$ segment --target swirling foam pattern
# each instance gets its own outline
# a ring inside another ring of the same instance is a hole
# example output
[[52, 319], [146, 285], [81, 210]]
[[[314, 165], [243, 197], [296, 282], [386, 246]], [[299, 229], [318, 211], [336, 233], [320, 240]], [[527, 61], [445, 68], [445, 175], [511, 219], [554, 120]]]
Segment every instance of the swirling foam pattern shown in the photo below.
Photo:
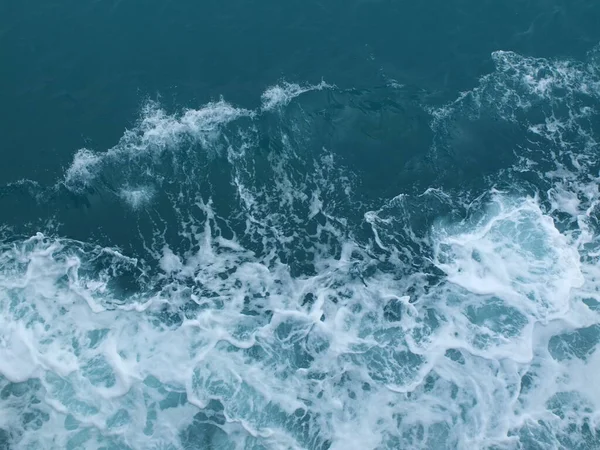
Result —
[[[584, 62], [527, 58], [508, 52], [495, 52], [496, 70], [480, 80], [479, 85], [444, 107], [421, 105], [430, 114], [433, 145], [404, 166], [407, 173], [420, 167], [435, 173], [435, 183], [425, 187], [405, 185], [396, 197], [384, 199], [370, 191], [359, 167], [352, 167], [343, 144], [350, 142], [356, 118], [368, 112], [368, 92], [344, 91], [324, 83], [316, 86], [284, 84], [268, 88], [257, 111], [235, 107], [223, 100], [172, 115], [150, 102], [137, 122], [114, 147], [104, 151], [79, 150], [62, 180], [36, 194], [39, 202], [75, 197], [100, 212], [87, 218], [104, 223], [104, 235], [73, 238], [64, 231], [77, 229], [74, 218], [25, 237], [5, 228], [0, 253], [0, 448], [73, 449], [401, 449], [596, 449], [600, 440], [600, 391], [595, 379], [600, 367], [600, 309], [598, 257], [598, 173], [600, 85], [597, 51]], [[379, 126], [399, 111], [391, 100], [377, 119]], [[456, 181], [464, 173], [477, 173], [470, 184]]]

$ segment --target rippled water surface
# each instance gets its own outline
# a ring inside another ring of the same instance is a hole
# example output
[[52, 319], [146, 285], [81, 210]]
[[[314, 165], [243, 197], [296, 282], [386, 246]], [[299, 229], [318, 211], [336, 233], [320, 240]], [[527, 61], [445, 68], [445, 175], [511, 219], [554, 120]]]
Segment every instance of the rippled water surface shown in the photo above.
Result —
[[600, 5], [593, 1], [409, 2], [374, 0], [280, 2], [160, 0], [4, 1], [0, 2], [0, 412], [0, 449], [487, 449], [600, 449], [600, 268], [600, 162]]

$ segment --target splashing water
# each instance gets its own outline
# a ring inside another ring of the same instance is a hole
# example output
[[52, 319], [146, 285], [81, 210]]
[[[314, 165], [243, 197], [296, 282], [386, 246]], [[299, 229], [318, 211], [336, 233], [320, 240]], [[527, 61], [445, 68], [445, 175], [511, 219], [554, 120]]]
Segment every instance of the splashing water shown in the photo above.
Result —
[[[143, 109], [141, 122], [105, 153], [81, 149], [52, 194], [120, 199], [135, 218], [126, 239], [107, 225], [109, 246], [75, 239], [48, 230], [25, 237], [4, 229], [0, 256], [0, 446], [19, 448], [159, 449], [232, 448], [362, 449], [373, 448], [597, 449], [600, 441], [600, 394], [593, 377], [600, 368], [600, 299], [598, 295], [597, 150], [600, 79], [594, 51], [585, 63], [527, 58], [506, 51], [493, 54], [498, 69], [450, 105], [430, 109], [435, 140], [427, 158], [439, 175], [435, 185], [421, 193], [406, 191], [389, 200], [374, 199], [362, 194], [360, 174], [315, 133], [344, 119], [350, 107], [330, 111], [328, 120], [311, 113], [309, 100], [323, 102], [322, 88], [286, 84], [267, 89], [260, 112], [236, 108], [223, 101], [171, 116], [154, 103]], [[492, 118], [520, 142], [480, 172], [477, 183], [457, 187], [452, 177], [479, 165], [482, 140], [473, 127]], [[338, 91], [339, 102], [354, 94]]]

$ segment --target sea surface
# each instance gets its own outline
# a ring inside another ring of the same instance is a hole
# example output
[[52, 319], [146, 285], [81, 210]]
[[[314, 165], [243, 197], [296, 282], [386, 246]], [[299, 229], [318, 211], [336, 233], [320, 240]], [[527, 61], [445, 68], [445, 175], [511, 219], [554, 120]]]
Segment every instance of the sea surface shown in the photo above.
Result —
[[428, 450], [600, 450], [600, 1], [591, 0], [0, 0], [0, 450], [26, 449], [167, 450], [191, 449]]

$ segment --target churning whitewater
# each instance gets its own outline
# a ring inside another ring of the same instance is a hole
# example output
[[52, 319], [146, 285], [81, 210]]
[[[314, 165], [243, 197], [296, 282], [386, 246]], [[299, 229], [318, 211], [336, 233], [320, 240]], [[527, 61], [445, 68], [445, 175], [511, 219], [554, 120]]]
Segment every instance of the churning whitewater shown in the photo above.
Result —
[[[107, 231], [74, 236], [71, 216], [47, 216], [20, 229], [3, 228], [0, 254], [0, 448], [71, 449], [595, 449], [600, 448], [600, 393], [596, 380], [600, 365], [599, 173], [600, 83], [598, 48], [583, 61], [538, 59], [500, 51], [492, 54], [496, 69], [448, 105], [417, 105], [429, 119], [432, 141], [426, 152], [405, 163], [406, 171], [431, 174], [426, 183], [406, 182], [402, 191], [386, 197], [368, 188], [360, 167], [351, 166], [342, 132], [356, 126], [377, 91], [343, 90], [324, 82], [314, 86], [284, 83], [266, 89], [256, 110], [237, 107], [222, 99], [198, 108], [170, 114], [154, 101], [146, 104], [135, 127], [127, 130], [115, 147], [103, 150], [80, 149], [55, 186], [24, 182], [31, 202], [75, 202], [90, 206], [89, 221], [119, 222]], [[398, 111], [403, 87], [397, 84], [375, 123]], [[486, 137], [490, 134], [505, 137], [501, 146]]]

